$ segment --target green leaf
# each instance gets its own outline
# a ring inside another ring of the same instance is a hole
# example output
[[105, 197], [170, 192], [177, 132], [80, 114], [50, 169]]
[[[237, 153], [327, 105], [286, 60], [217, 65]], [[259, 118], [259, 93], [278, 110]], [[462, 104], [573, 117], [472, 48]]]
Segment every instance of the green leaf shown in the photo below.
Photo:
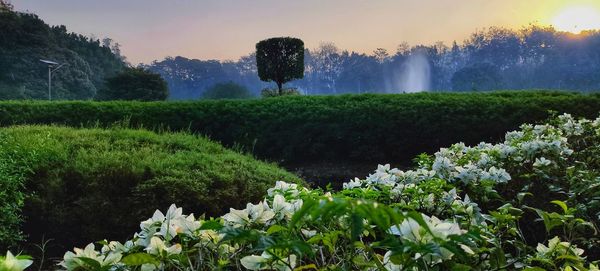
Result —
[[223, 228], [223, 227], [222, 223], [216, 220], [210, 220], [204, 222], [199, 229], [200, 230], [213, 230], [217, 231]]
[[303, 204], [300, 210], [296, 211], [292, 217], [290, 221], [289, 226], [290, 228], [294, 228], [299, 221], [315, 207], [318, 203], [318, 202], [312, 199], [307, 199], [303, 201]]
[[272, 234], [286, 230], [287, 228], [280, 225], [273, 225], [267, 230], [267, 234], [269, 235], [273, 235]]
[[567, 204], [565, 202], [557, 200], [554, 200], [550, 202], [561, 207], [562, 208], [564, 213], [567, 214], [569, 209], [568, 208]]
[[139, 266], [145, 264], [152, 264], [156, 266], [158, 266], [160, 263], [155, 257], [149, 254], [145, 253], [135, 253], [127, 256], [122, 259], [121, 262], [129, 266]]
[[317, 266], [314, 264], [310, 264], [306, 265], [300, 266], [294, 269], [294, 271], [312, 270], [318, 270]]
[[93, 271], [101, 270], [101, 264], [97, 261], [91, 258], [85, 257], [77, 257], [77, 259], [79, 259], [84, 262], [84, 264], [88, 266], [90, 268], [85, 268], [88, 270], [95, 270]]
[[454, 264], [451, 269], [453, 271], [466, 271], [471, 270], [473, 269], [469, 266], [462, 264], [456, 263], [458, 264]]

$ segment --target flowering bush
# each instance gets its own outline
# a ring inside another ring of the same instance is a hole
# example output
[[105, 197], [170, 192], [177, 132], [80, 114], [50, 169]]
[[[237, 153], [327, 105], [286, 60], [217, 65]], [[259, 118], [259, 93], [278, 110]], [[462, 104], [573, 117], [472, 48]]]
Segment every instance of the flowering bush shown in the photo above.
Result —
[[562, 115], [543, 125], [523, 125], [519, 131], [507, 133], [505, 141], [498, 144], [482, 143], [472, 148], [459, 143], [439, 151], [432, 156], [422, 155], [416, 159], [418, 166], [412, 170], [404, 171], [381, 165], [365, 179], [355, 179], [343, 184], [343, 191], [333, 192], [306, 188], [296, 184], [277, 182], [260, 203], [248, 203], [245, 209], [232, 209], [222, 217], [207, 219], [183, 214], [183, 210], [173, 205], [164, 213], [157, 210], [152, 217], [140, 224], [140, 231], [125, 243], [104, 241], [66, 253], [60, 267], [69, 270], [364, 270], [597, 270], [600, 247], [598, 239], [600, 168], [600, 120], [576, 120], [568, 115]]
[[0, 256], [0, 270], [3, 271], [20, 271], [24, 270], [32, 264], [34, 262], [27, 256], [21, 256], [23, 255], [14, 256], [9, 250], [4, 257]]

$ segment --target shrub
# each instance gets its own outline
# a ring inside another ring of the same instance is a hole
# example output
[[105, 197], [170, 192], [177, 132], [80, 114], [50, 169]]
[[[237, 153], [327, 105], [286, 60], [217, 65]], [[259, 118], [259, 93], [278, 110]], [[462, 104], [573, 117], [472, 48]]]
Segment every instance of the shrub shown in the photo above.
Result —
[[228, 82], [226, 83], [219, 83], [207, 89], [203, 96], [204, 99], [245, 99], [253, 97], [249, 90], [245, 87], [241, 85], [237, 84], [233, 82]]
[[150, 101], [155, 101], [166, 100], [169, 94], [167, 83], [160, 75], [141, 68], [126, 68], [124, 71], [112, 77], [106, 79], [106, 86], [97, 93], [96, 100], [127, 100]]
[[[121, 239], [138, 226], [138, 221], [156, 208], [165, 208], [173, 201], [199, 214], [217, 215], [227, 211], [227, 206], [241, 206], [250, 200], [259, 200], [262, 191], [278, 180], [298, 182], [298, 178], [274, 166], [257, 161], [251, 157], [228, 150], [217, 144], [196, 136], [177, 133], [157, 134], [149, 131], [114, 128], [106, 130], [98, 129], [79, 129], [45, 126], [18, 126], [0, 129], [0, 170], [2, 174], [1, 193], [0, 203], [2, 207], [2, 238], [6, 237], [5, 230], [15, 230], [14, 218], [21, 215], [18, 211], [22, 191], [27, 192], [22, 211], [24, 222], [22, 229], [30, 242], [38, 243], [43, 239], [54, 239], [53, 245], [78, 244], [107, 237]], [[13, 201], [9, 209], [5, 208], [9, 200]]]
[[279, 90], [266, 88], [261, 91], [261, 96], [264, 98], [274, 97], [285, 96], [297, 96], [301, 95], [299, 91], [297, 89], [293, 88], [288, 88], [282, 89], [280, 93]]
[[498, 142], [507, 131], [516, 129], [522, 123], [534, 123], [550, 117], [549, 110], [570, 113], [575, 116], [594, 117], [600, 110], [600, 95], [587, 95], [559, 92], [495, 92], [491, 93], [433, 93], [378, 95], [304, 96], [249, 100], [235, 100], [180, 102], [0, 102], [0, 125], [56, 123], [76, 127], [94, 125], [108, 126], [127, 118], [132, 127], [142, 126], [151, 129], [189, 130], [194, 133], [205, 135], [227, 146], [239, 146], [260, 158], [280, 162], [284, 164], [331, 161], [358, 161], [362, 163], [376, 163], [391, 162], [409, 165], [412, 158], [422, 152], [433, 152], [442, 147], [461, 141], [467, 144], [475, 144], [481, 141]]
[[[164, 213], [157, 210], [152, 217], [140, 223], [140, 230], [127, 242], [103, 242], [99, 252], [94, 244], [65, 254], [61, 266], [69, 270], [78, 270], [93, 266], [104, 269], [187, 270], [328, 270], [598, 270], [600, 244], [597, 232], [598, 212], [571, 207], [595, 202], [600, 194], [600, 169], [594, 166], [595, 157], [589, 157], [588, 149], [597, 149], [600, 144], [600, 120], [577, 120], [568, 115], [562, 115], [546, 125], [523, 125], [520, 130], [507, 133], [504, 142], [497, 144], [481, 143], [470, 148], [461, 143], [441, 149], [432, 156], [418, 156], [419, 165], [415, 169], [404, 171], [380, 165], [376, 171], [365, 179], [355, 179], [345, 184], [342, 191], [325, 193], [321, 190], [309, 190], [299, 185], [280, 182], [268, 190], [263, 201], [235, 209], [217, 219], [196, 218], [173, 205]], [[577, 197], [582, 191], [575, 185], [583, 180], [592, 185], [593, 197]], [[523, 227], [538, 227], [538, 231], [528, 231]], [[583, 175], [573, 177], [572, 172], [579, 172]]]

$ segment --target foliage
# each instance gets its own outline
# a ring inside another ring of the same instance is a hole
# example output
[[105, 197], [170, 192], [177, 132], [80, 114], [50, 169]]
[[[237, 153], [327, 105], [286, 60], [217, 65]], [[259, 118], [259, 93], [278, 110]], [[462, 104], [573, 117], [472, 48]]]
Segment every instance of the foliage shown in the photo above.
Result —
[[288, 37], [281, 37], [279, 38], [273, 38], [261, 41], [256, 44], [256, 57], [258, 76], [263, 81], [272, 81], [276, 83], [278, 88], [279, 94], [281, 95], [283, 84], [296, 79], [300, 79], [304, 77], [304, 42], [300, 39]]
[[[20, 211], [23, 206], [25, 196], [23, 184], [25, 175], [30, 169], [27, 165], [22, 165], [18, 167], [13, 167], [10, 164], [16, 161], [21, 161], [27, 159], [27, 154], [22, 155], [14, 154], [8, 149], [1, 148], [0, 151], [0, 176], [2, 176], [0, 183], [0, 247], [4, 248], [10, 245], [13, 245], [22, 240], [20, 225], [22, 218]], [[6, 142], [6, 136], [0, 135], [0, 142]]]
[[225, 83], [219, 83], [206, 90], [203, 95], [203, 98], [208, 99], [245, 99], [253, 97], [253, 96], [246, 87], [240, 85], [233, 82], [229, 82]]
[[48, 99], [48, 77], [47, 66], [39, 62], [41, 58], [68, 64], [53, 74], [53, 98], [62, 99], [88, 99], [93, 98], [99, 88], [104, 87], [104, 79], [117, 73], [125, 66], [124, 60], [120, 55], [113, 53], [118, 51], [118, 46], [110, 43], [101, 44], [99, 40], [68, 32], [65, 26], [50, 26], [33, 14], [14, 12], [3, 6], [0, 10], [0, 64], [0, 99]]
[[9, 12], [13, 11], [14, 8], [12, 4], [9, 2], [5, 0], [0, 0], [0, 12]]
[[301, 95], [299, 91], [297, 89], [293, 88], [286, 88], [281, 90], [266, 88], [261, 91], [261, 96], [264, 98], [274, 97], [283, 96], [296, 96]]
[[100, 100], [128, 100], [151, 101], [155, 101], [166, 100], [168, 96], [168, 89], [166, 81], [162, 79], [160, 75], [141, 68], [126, 68], [125, 70], [113, 77], [107, 78], [106, 88], [101, 89], [96, 98]]
[[[141, 222], [139, 231], [125, 243], [102, 241], [99, 252], [94, 244], [66, 253], [60, 265], [68, 270], [119, 270], [137, 268], [146, 270], [440, 270], [598, 270], [600, 241], [596, 232], [600, 214], [570, 207], [595, 202], [600, 192], [596, 189], [592, 198], [574, 196], [581, 192], [576, 184], [582, 180], [567, 173], [573, 170], [583, 173], [597, 188], [600, 184], [600, 169], [590, 165], [587, 154], [589, 148], [596, 149], [600, 142], [600, 117], [595, 120], [577, 120], [566, 113], [543, 125], [523, 125], [520, 130], [507, 133], [504, 142], [497, 144], [481, 143], [470, 148], [461, 143], [441, 149], [432, 156], [424, 155], [417, 158], [419, 164], [415, 169], [404, 171], [380, 165], [376, 171], [365, 179], [355, 179], [345, 184], [341, 192], [328, 192], [307, 189], [297, 184], [277, 182], [257, 204], [249, 203], [242, 209], [231, 208], [228, 213], [218, 218], [205, 219], [183, 214], [183, 209], [172, 204], [165, 214], [156, 210], [151, 218]], [[530, 231], [526, 227], [543, 228], [547, 229]]]
[[254, 95], [258, 95], [261, 88], [266, 86], [264, 82], [261, 82], [257, 75], [256, 66], [256, 58], [254, 54], [242, 57], [238, 62], [221, 62], [214, 60], [209, 60], [205, 61], [193, 59], [188, 59], [183, 57], [167, 58], [161, 61], [156, 61], [144, 67], [151, 71], [160, 74], [168, 83], [170, 95], [169, 99], [179, 100], [186, 99], [196, 99], [201, 98], [206, 90], [216, 84], [223, 82], [234, 82], [241, 85], [248, 86], [252, 86], [251, 91]]
[[[19, 237], [18, 230], [22, 230], [30, 243], [51, 239], [54, 252], [65, 249], [66, 244], [75, 245], [105, 237], [124, 238], [137, 227], [139, 220], [154, 209], [167, 207], [172, 202], [196, 212], [217, 215], [227, 210], [225, 206], [241, 206], [247, 201], [259, 199], [262, 191], [278, 180], [300, 182], [298, 178], [272, 165], [259, 162], [250, 157], [227, 150], [217, 144], [196, 136], [179, 133], [167, 133], [157, 134], [149, 131], [121, 129], [117, 127], [106, 130], [98, 129], [77, 129], [48, 126], [15, 126], [0, 129], [0, 171], [2, 178], [0, 184], [1, 238], [3, 245]], [[21, 228], [14, 217], [22, 217], [24, 221]]]
[[534, 123], [546, 119], [549, 115], [548, 110], [570, 113], [575, 116], [592, 117], [600, 111], [600, 96], [557, 92], [494, 92], [464, 94], [430, 93], [391, 95], [300, 96], [265, 99], [229, 101], [163, 102], [142, 103], [138, 102], [0, 102], [0, 124], [59, 124], [77, 127], [94, 125], [109, 126], [126, 118], [132, 128], [141, 127], [152, 129], [188, 130], [197, 134], [205, 135], [228, 146], [237, 146], [261, 158], [284, 163], [335, 161], [359, 161], [363, 163], [377, 163], [387, 161], [409, 166], [412, 158], [422, 152], [432, 152], [441, 147], [460, 141], [473, 145], [482, 140], [495, 141], [501, 139], [506, 131], [515, 129], [522, 123]]
[[[430, 66], [430, 90], [441, 91], [469, 91], [473, 89], [471, 84], [464, 86], [453, 84], [453, 78], [465, 73], [479, 76], [467, 76], [479, 91], [486, 89], [499, 78], [502, 88], [523, 90], [534, 89], [573, 90], [594, 92], [600, 90], [600, 55], [596, 49], [600, 44], [600, 31], [586, 31], [578, 35], [558, 31], [551, 27], [534, 25], [529, 25], [520, 29], [513, 30], [499, 27], [493, 27], [472, 33], [463, 43], [446, 44], [439, 42], [428, 45], [410, 46], [406, 43], [401, 43], [395, 52], [378, 49], [371, 54], [354, 52], [340, 48], [329, 42], [305, 50], [305, 77], [291, 82], [287, 86], [297, 88], [307, 95], [318, 94], [367, 93], [395, 93], [402, 89], [407, 81], [401, 79], [407, 76], [410, 70], [406, 68], [416, 56], [427, 59]], [[182, 99], [183, 94], [196, 93], [195, 99], [200, 95], [202, 90], [217, 82], [226, 81], [234, 81], [244, 85], [257, 94], [268, 85], [259, 81], [254, 54], [249, 54], [236, 61], [211, 61], [191, 60], [180, 57], [166, 59], [150, 66], [167, 78], [175, 96], [175, 88]], [[474, 70], [481, 66], [487, 70], [481, 71]]]
[[501, 89], [502, 87], [502, 79], [500, 76], [500, 71], [493, 65], [489, 63], [482, 63], [463, 68], [455, 73], [452, 78], [452, 89], [456, 91], [487, 91]]

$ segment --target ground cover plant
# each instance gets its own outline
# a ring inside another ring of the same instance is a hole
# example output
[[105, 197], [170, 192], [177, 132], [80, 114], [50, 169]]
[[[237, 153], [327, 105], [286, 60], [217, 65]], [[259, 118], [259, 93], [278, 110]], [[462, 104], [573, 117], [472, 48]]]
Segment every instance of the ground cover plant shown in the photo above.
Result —
[[321, 163], [325, 161], [370, 163], [399, 163], [403, 166], [408, 166], [413, 157], [423, 152], [431, 153], [442, 147], [461, 141], [467, 144], [476, 144], [481, 141], [498, 142], [506, 131], [515, 130], [521, 123], [534, 123], [549, 118], [548, 110], [571, 114], [578, 117], [595, 118], [600, 109], [600, 96], [561, 92], [545, 92], [527, 91], [453, 94], [445, 93], [424, 93], [400, 95], [360, 95], [288, 97], [235, 101], [157, 102], [93, 102], [79, 101], [50, 103], [46, 102], [16, 101], [0, 102], [0, 125], [27, 124], [59, 124], [77, 127], [102, 125], [108, 126], [126, 119], [133, 128], [184, 130], [207, 136], [229, 147], [240, 147], [260, 158], [284, 164]]
[[138, 231], [127, 242], [103, 241], [66, 253], [58, 267], [68, 270], [225, 270], [238, 269], [261, 270], [598, 270], [600, 244], [597, 227], [600, 217], [600, 166], [600, 120], [575, 119], [566, 113], [540, 125], [524, 124], [519, 130], [507, 133], [504, 142], [496, 144], [483, 143], [470, 147], [460, 143], [441, 149], [433, 155], [422, 155], [417, 158], [418, 166], [405, 172], [382, 164], [367, 178], [350, 180], [337, 192], [309, 189], [297, 184], [278, 182], [268, 190], [263, 200], [248, 203], [245, 208], [231, 208], [229, 213], [217, 218], [199, 218], [186, 214], [174, 204], [165, 212], [155, 211], [151, 218], [140, 223]]
[[264, 190], [273, 185], [277, 180], [300, 181], [297, 177], [273, 165], [260, 162], [249, 156], [225, 149], [220, 145], [200, 137], [182, 133], [158, 133], [142, 130], [133, 130], [116, 127], [108, 129], [80, 129], [52, 126], [16, 126], [0, 129], [0, 225], [0, 247], [14, 246], [24, 239], [30, 244], [40, 244], [45, 240], [51, 240], [46, 253], [58, 251], [62, 252], [75, 244], [82, 244], [102, 238], [125, 239], [132, 230], [136, 230], [139, 220], [155, 209], [168, 207], [173, 202], [195, 212], [214, 216], [223, 214], [231, 206], [241, 207], [248, 201], [259, 200]]

